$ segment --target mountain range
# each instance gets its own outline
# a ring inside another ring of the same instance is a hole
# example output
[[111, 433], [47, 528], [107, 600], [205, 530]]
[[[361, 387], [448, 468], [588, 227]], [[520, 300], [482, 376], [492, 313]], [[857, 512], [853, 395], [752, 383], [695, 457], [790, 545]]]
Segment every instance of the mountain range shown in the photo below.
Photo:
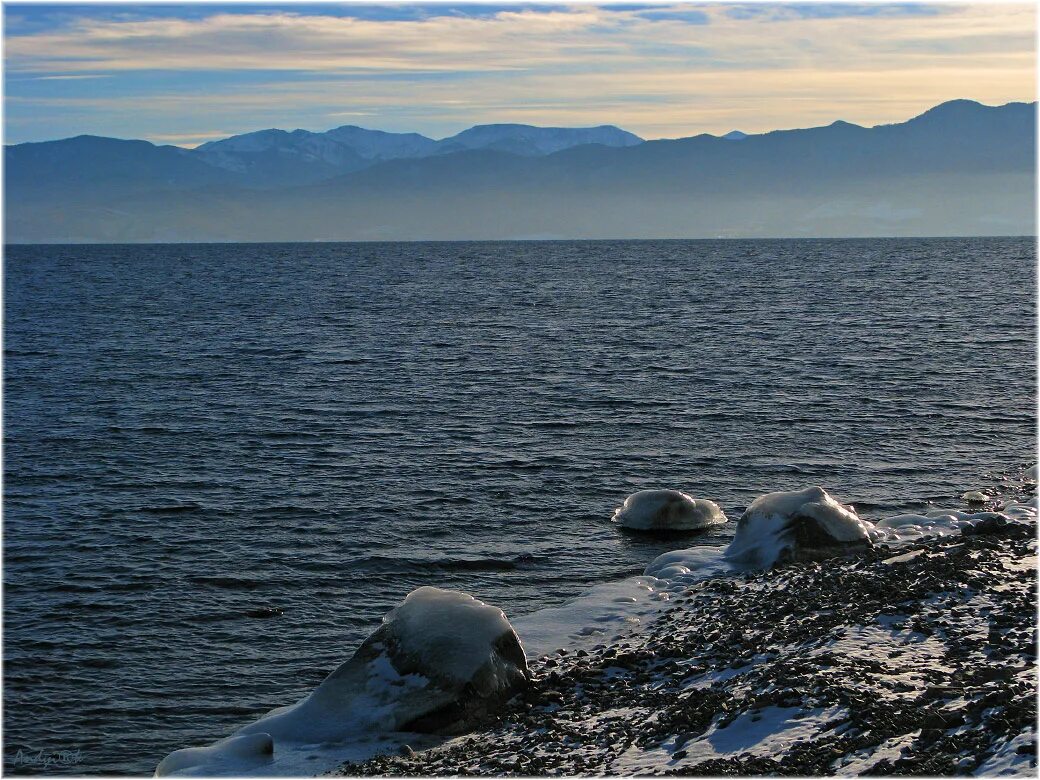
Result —
[[274, 241], [543, 238], [616, 238], [1033, 234], [1035, 230], [1035, 102], [988, 106], [967, 99], [947, 102], [903, 123], [865, 127], [839, 121], [826, 126], [749, 135], [739, 132], [649, 142], [616, 127], [549, 128], [520, 125], [481, 125], [438, 141], [416, 133], [390, 133], [346, 125], [326, 132], [264, 130], [206, 143], [194, 149], [91, 136], [5, 146], [6, 242]]

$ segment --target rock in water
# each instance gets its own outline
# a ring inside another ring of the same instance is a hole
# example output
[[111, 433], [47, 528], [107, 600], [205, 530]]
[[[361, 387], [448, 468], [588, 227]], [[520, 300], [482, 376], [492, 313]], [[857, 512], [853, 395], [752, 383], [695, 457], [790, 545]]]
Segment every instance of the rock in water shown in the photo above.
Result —
[[644, 531], [671, 531], [694, 530], [725, 523], [727, 519], [718, 505], [710, 500], [693, 498], [681, 491], [667, 489], [640, 491], [629, 496], [613, 515], [613, 520], [625, 528]]
[[382, 624], [347, 661], [329, 675], [314, 691], [294, 705], [278, 708], [224, 740], [203, 748], [189, 748], [171, 753], [157, 768], [156, 775], [183, 773], [202, 775], [218, 773], [249, 774], [279, 752], [279, 747], [333, 743], [357, 734], [405, 731], [456, 734], [472, 728], [491, 711], [529, 683], [531, 675], [521, 643], [503, 612], [464, 593], [423, 586], [409, 594], [403, 603], [385, 616]]
[[729, 561], [765, 568], [780, 563], [809, 560], [819, 560], [871, 547], [878, 534], [872, 523], [861, 520], [851, 508], [841, 504], [819, 487], [811, 487], [800, 491], [770, 493], [756, 499], [739, 519], [734, 539], [725, 553]]

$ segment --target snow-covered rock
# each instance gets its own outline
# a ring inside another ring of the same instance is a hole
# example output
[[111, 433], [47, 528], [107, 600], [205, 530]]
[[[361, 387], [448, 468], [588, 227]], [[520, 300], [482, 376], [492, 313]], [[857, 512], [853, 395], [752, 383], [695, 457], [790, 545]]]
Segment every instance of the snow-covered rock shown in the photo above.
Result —
[[366, 733], [377, 734], [396, 731], [456, 733], [466, 730], [528, 683], [530, 673], [521, 643], [503, 612], [464, 593], [423, 586], [409, 594], [352, 656], [301, 701], [275, 710], [209, 747], [177, 750], [162, 761], [155, 774], [251, 774], [279, 757], [281, 751], [297, 750], [302, 746], [342, 743]]
[[974, 504], [978, 504], [985, 503], [993, 499], [992, 497], [980, 491], [967, 491], [961, 497], [963, 501]]
[[726, 552], [726, 558], [731, 561], [762, 567], [798, 560], [817, 560], [871, 546], [878, 535], [873, 525], [860, 519], [852, 509], [839, 503], [822, 488], [814, 486], [800, 491], [770, 493], [757, 498], [739, 518], [734, 538]]
[[384, 625], [361, 647], [382, 645], [396, 670], [403, 674], [419, 674], [428, 678], [438, 687], [451, 695], [457, 704], [465, 694], [483, 702], [511, 695], [528, 681], [530, 674], [520, 641], [502, 610], [483, 603], [468, 594], [423, 586], [409, 594], [403, 603], [384, 618]]
[[629, 496], [613, 515], [613, 520], [625, 528], [646, 531], [672, 531], [700, 529], [725, 523], [727, 519], [718, 505], [710, 500], [693, 498], [679, 490], [643, 490]]

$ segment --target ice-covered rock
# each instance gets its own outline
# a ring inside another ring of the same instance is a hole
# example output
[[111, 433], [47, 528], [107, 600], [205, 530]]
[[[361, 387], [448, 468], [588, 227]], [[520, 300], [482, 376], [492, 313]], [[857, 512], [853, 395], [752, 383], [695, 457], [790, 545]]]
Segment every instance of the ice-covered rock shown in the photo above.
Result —
[[982, 504], [992, 500], [992, 497], [980, 491], [967, 491], [961, 497], [963, 500], [971, 504]]
[[518, 637], [503, 612], [464, 593], [424, 586], [410, 593], [403, 603], [385, 617], [383, 626], [358, 649], [359, 656], [369, 646], [373, 652], [385, 654], [396, 671], [403, 675], [420, 675], [429, 679], [432, 685], [448, 699], [445, 703], [398, 725], [412, 731], [454, 732], [465, 729], [475, 719], [526, 685], [530, 678], [525, 653]]
[[755, 499], [739, 519], [734, 538], [726, 552], [726, 558], [731, 561], [765, 568], [780, 563], [801, 560], [817, 560], [871, 547], [878, 535], [873, 525], [860, 519], [854, 510], [838, 502], [822, 488], [814, 486], [800, 491], [770, 493]]
[[710, 500], [693, 498], [681, 491], [666, 489], [662, 490], [643, 490], [629, 496], [613, 515], [613, 520], [625, 528], [644, 531], [676, 531], [700, 529], [725, 523], [727, 519], [718, 505]]
[[386, 615], [382, 625], [347, 660], [301, 701], [275, 710], [210, 747], [177, 750], [161, 762], [155, 774], [225, 774], [229, 766], [242, 775], [271, 760], [284, 748], [343, 742], [360, 734], [404, 731], [448, 734], [463, 732], [528, 683], [530, 674], [522, 644], [502, 611], [464, 593], [423, 586], [409, 594], [402, 604]]
[[1025, 480], [1036, 483], [1038, 480], [1038, 467], [1040, 464], [1035, 464], [1025, 471]]

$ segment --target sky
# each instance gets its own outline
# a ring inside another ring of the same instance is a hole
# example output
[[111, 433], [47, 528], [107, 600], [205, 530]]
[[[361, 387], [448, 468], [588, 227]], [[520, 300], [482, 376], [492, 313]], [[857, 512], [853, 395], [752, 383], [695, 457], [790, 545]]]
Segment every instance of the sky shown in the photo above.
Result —
[[86, 133], [188, 146], [234, 134], [272, 127], [321, 131], [346, 124], [443, 138], [478, 123], [514, 122], [550, 126], [617, 125], [648, 139], [822, 125], [840, 119], [865, 125], [903, 121], [945, 100], [968, 97], [991, 105], [1036, 99], [1036, 11], [1033, 3], [915, 4], [906, 3], [466, 4], [443, 2], [420, 4], [78, 4], [6, 3], [4, 7], [4, 143], [48, 140]]

